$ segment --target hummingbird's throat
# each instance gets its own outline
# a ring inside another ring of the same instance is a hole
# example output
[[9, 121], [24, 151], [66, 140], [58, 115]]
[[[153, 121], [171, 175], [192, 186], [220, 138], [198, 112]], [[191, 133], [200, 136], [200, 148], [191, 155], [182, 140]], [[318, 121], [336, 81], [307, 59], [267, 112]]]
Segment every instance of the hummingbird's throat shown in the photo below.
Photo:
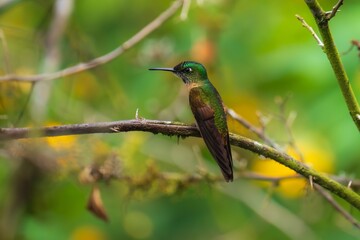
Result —
[[191, 89], [203, 86], [203, 84], [198, 82], [197, 83], [191, 82], [187, 83], [186, 84], [186, 85], [189, 91], [190, 89], [191, 91]]

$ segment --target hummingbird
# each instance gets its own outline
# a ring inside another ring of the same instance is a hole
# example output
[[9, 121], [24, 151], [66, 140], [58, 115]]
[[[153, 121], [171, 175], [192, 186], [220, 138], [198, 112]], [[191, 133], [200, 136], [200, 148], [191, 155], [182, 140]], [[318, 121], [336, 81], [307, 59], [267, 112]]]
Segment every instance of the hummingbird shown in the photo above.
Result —
[[202, 64], [192, 61], [184, 61], [172, 68], [150, 68], [149, 70], [169, 71], [173, 73], [183, 81], [187, 87], [189, 94], [189, 104], [196, 121], [196, 124], [207, 147], [219, 166], [226, 182], [233, 181], [233, 170], [232, 157], [230, 145], [228, 128], [227, 123], [226, 116], [222, 100], [218, 92], [208, 78], [206, 69]]

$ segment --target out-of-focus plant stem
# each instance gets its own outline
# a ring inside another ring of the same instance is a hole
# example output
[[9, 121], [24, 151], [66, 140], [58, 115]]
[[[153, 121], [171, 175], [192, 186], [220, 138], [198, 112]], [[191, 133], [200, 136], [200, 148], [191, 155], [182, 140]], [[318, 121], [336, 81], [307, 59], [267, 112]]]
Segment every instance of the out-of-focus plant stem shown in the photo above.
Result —
[[329, 26], [329, 22], [335, 15], [337, 11], [342, 4], [343, 1], [340, 0], [336, 5], [331, 12], [325, 12], [321, 7], [317, 0], [305, 0], [305, 2], [309, 8], [315, 20], [322, 38], [323, 44], [324, 44], [323, 49], [326, 54], [334, 72], [341, 90], [351, 116], [359, 131], [360, 131], [360, 109], [354, 93], [343, 65], [340, 56], [333, 39]]

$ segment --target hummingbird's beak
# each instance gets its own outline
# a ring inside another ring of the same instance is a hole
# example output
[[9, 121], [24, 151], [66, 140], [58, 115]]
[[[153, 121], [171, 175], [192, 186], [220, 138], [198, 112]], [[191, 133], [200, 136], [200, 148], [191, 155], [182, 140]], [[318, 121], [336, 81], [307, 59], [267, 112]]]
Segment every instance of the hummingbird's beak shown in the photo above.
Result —
[[148, 70], [152, 70], [167, 71], [174, 72], [176, 71], [172, 68], [151, 68]]

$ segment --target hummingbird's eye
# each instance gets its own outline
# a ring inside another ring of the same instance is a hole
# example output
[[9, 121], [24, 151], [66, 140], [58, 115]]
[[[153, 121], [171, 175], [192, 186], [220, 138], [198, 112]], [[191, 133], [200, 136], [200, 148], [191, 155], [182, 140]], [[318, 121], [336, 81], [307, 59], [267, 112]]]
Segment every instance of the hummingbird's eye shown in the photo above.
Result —
[[188, 67], [184, 69], [185, 72], [190, 73], [194, 70], [193, 69], [189, 67]]

